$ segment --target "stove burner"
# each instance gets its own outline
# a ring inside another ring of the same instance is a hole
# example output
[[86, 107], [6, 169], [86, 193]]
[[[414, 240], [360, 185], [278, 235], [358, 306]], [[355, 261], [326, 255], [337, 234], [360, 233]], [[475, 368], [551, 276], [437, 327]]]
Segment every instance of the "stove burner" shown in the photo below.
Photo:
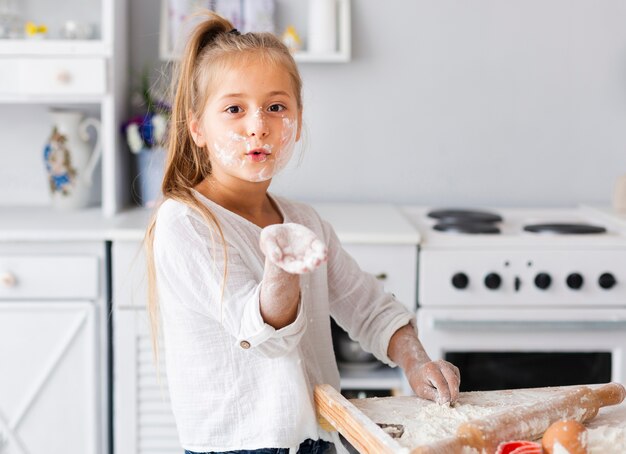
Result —
[[448, 219], [444, 219], [433, 226], [434, 230], [448, 233], [475, 234], [500, 234], [500, 229], [492, 223], [486, 222], [476, 222], [452, 221]]
[[606, 233], [606, 228], [589, 224], [585, 224], [581, 223], [577, 224], [556, 223], [552, 224], [537, 224], [524, 226], [524, 230], [528, 232], [537, 233], [562, 234], [595, 234]]
[[450, 223], [492, 223], [501, 222], [502, 218], [500, 215], [490, 212], [474, 210], [460, 209], [442, 209], [438, 210], [435, 210], [428, 213], [428, 217]]

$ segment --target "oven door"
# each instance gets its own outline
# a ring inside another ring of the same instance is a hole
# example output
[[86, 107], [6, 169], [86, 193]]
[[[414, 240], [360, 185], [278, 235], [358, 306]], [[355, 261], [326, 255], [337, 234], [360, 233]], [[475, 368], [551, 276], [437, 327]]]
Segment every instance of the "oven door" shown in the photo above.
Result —
[[626, 310], [609, 308], [593, 309], [550, 308], [546, 309], [524, 309], [456, 308], [436, 309], [428, 307], [418, 309], [418, 329], [420, 338], [428, 353], [434, 358], [444, 358], [458, 366], [461, 371], [462, 391], [505, 389], [599, 383], [611, 381], [624, 382], [626, 378]]

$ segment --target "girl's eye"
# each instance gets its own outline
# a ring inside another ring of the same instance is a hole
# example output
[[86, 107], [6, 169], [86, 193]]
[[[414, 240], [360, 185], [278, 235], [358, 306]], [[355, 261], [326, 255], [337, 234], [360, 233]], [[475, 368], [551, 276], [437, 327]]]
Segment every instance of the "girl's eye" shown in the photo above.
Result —
[[268, 110], [271, 112], [280, 112], [284, 110], [285, 110], [285, 106], [284, 106], [280, 104], [274, 104], [270, 106], [269, 106]]
[[243, 112], [242, 111], [242, 109], [238, 106], [230, 106], [226, 108], [226, 112], [231, 114], [235, 114]]

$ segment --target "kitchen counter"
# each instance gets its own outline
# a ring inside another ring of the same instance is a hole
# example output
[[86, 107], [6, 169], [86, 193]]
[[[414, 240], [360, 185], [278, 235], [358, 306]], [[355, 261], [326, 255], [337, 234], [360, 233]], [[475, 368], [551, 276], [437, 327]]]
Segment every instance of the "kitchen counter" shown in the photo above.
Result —
[[589, 211], [594, 213], [607, 221], [616, 223], [620, 228], [626, 229], [626, 212], [619, 212], [615, 210], [609, 206], [604, 206], [582, 205], [582, 208]]
[[133, 208], [111, 217], [104, 217], [100, 208], [90, 208], [77, 211], [60, 211], [47, 207], [12, 207], [8, 208], [0, 208], [0, 241], [33, 241], [50, 240], [73, 241], [87, 241], [122, 240], [126, 239], [141, 240], [153, 211], [141, 208]]
[[585, 424], [588, 429], [588, 437], [590, 454], [611, 454], [609, 453], [623, 454], [626, 450], [626, 401], [619, 404], [621, 405], [602, 408], [594, 419]]
[[[335, 390], [326, 385], [316, 387], [315, 400], [318, 413], [354, 444], [379, 452], [393, 453], [408, 452], [432, 453], [437, 452], [459, 452], [464, 439], [458, 434], [482, 434], [468, 438], [475, 448], [466, 452], [478, 452], [480, 446], [489, 453], [502, 441], [540, 438], [550, 421], [582, 415], [581, 409], [586, 407], [589, 395], [578, 393], [584, 389], [577, 387], [560, 387], [462, 393], [455, 407], [442, 406], [413, 396], [355, 399], [348, 401]], [[617, 405], [600, 408], [597, 416], [587, 423], [590, 454], [623, 454], [626, 450], [626, 402]], [[590, 385], [591, 388], [603, 387], [611, 389], [612, 398], [617, 398], [619, 385]], [[388, 427], [383, 432], [379, 427]], [[598, 398], [609, 399], [606, 393], [602, 398]], [[467, 424], [473, 428], [468, 431]]]
[[[0, 241], [32, 241], [51, 240], [74, 241], [101, 240], [120, 240], [139, 241], [143, 238], [145, 227], [153, 213], [152, 209], [135, 208], [129, 209], [109, 218], [103, 216], [100, 208], [91, 208], [79, 211], [58, 211], [48, 207], [0, 207]], [[419, 244], [420, 235], [395, 206], [382, 204], [321, 204], [312, 204], [322, 217], [332, 224], [342, 242], [370, 244]]]

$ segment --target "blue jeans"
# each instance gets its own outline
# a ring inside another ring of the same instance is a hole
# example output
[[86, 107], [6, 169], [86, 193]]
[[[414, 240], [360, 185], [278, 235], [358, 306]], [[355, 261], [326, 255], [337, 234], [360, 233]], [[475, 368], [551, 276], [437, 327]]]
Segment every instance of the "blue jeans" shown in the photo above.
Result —
[[[297, 453], [300, 454], [324, 454], [332, 445], [331, 443], [320, 439], [316, 440], [306, 439], [299, 447]], [[263, 449], [247, 450], [241, 450], [222, 452], [213, 452], [199, 453], [185, 450], [185, 454], [288, 454], [289, 450], [288, 448], [261, 448]]]

